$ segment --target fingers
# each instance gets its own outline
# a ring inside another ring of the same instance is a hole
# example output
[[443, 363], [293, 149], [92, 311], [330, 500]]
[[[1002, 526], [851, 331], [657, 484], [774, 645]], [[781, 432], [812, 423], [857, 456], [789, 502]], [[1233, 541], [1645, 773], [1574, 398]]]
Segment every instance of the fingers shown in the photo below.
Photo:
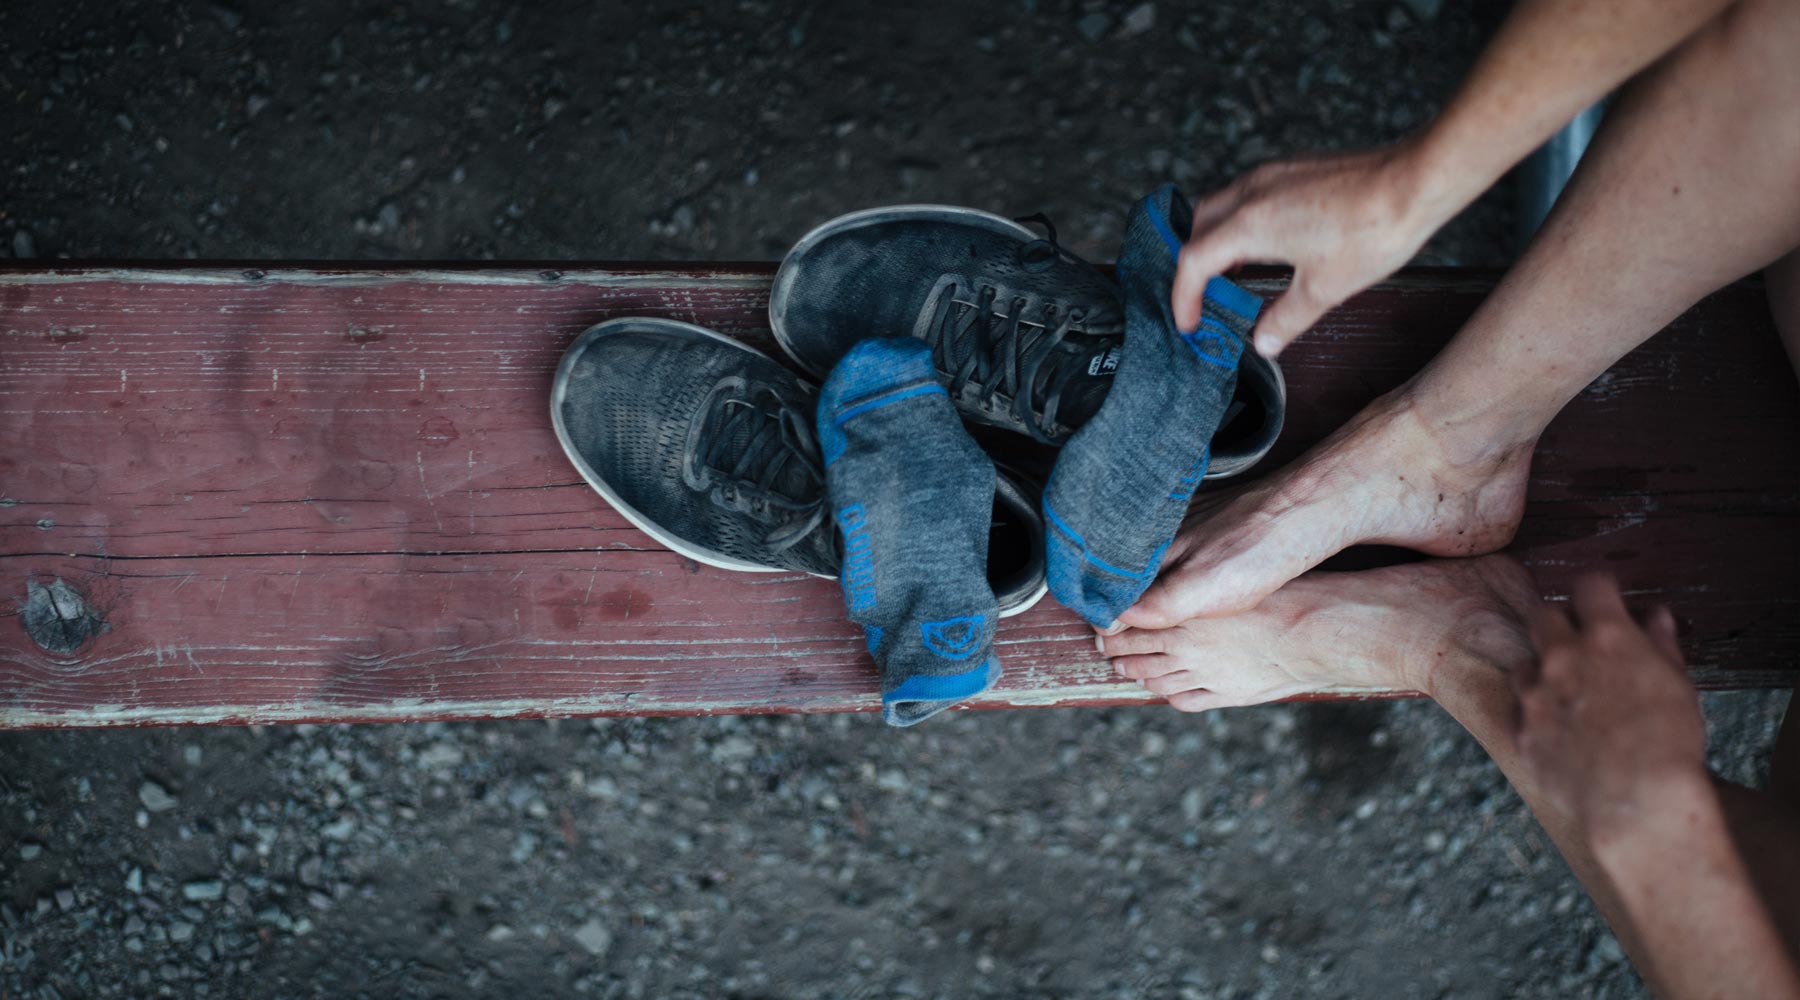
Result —
[[1677, 623], [1668, 605], [1658, 605], [1650, 614], [1647, 621], [1647, 631], [1655, 648], [1674, 665], [1682, 666], [1685, 662], [1679, 643]]
[[1531, 640], [1539, 660], [1557, 648], [1576, 641], [1576, 634], [1567, 614], [1556, 605], [1546, 602], [1535, 611], [1532, 617], [1530, 632]]
[[1604, 574], [1586, 574], [1576, 580], [1572, 593], [1572, 603], [1576, 616], [1584, 628], [1606, 620], [1631, 621], [1616, 579]]
[[1171, 305], [1177, 328], [1182, 331], [1192, 331], [1198, 328], [1201, 319], [1203, 294], [1208, 281], [1242, 262], [1244, 250], [1237, 237], [1236, 227], [1228, 221], [1223, 227], [1203, 234], [1197, 233], [1183, 248], [1179, 255], [1172, 290]]
[[1319, 294], [1304, 272], [1297, 272], [1289, 287], [1263, 314], [1255, 326], [1254, 347], [1259, 354], [1272, 359], [1291, 342], [1316, 324], [1326, 311], [1337, 303]]

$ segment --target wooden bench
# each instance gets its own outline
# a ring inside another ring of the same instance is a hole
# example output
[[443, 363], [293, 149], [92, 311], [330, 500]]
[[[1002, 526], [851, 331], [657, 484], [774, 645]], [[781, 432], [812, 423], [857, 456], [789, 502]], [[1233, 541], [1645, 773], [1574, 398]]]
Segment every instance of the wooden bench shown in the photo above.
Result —
[[[562, 349], [579, 330], [608, 317], [647, 313], [696, 322], [768, 348], [764, 306], [772, 267], [763, 265], [432, 268], [147, 266], [0, 270], [0, 620], [0, 727], [27, 727], [872, 710], [874, 673], [832, 583], [798, 576], [717, 572], [657, 548], [607, 508], [564, 461], [546, 419], [548, 383]], [[1639, 599], [1667, 599], [1681, 620], [1696, 678], [1709, 687], [1792, 685], [1800, 652], [1800, 393], [1773, 333], [1759, 285], [1744, 283], [1715, 294], [1584, 392], [1542, 439], [1517, 549], [1548, 592], [1562, 592], [1575, 570], [1599, 566], [1618, 572]], [[1428, 360], [1493, 285], [1491, 273], [1409, 271], [1344, 305], [1283, 358], [1292, 396], [1287, 431], [1268, 467], [1291, 457]], [[1115, 680], [1077, 619], [1049, 600], [1000, 628], [1005, 680], [974, 707], [1126, 704], [1154, 699]], [[1249, 286], [1271, 294], [1281, 281], [1262, 273]]]

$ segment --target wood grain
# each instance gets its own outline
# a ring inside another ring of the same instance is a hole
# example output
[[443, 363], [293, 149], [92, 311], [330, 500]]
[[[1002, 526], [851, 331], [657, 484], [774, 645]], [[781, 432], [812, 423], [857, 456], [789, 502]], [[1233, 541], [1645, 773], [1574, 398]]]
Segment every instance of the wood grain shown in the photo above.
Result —
[[[768, 265], [561, 267], [557, 269], [141, 268], [0, 270], [0, 589], [0, 727], [613, 714], [872, 710], [873, 672], [829, 582], [776, 574], [726, 574], [662, 551], [609, 510], [567, 465], [548, 426], [548, 383], [563, 347], [586, 326], [617, 315], [661, 315], [709, 326], [765, 348]], [[1800, 641], [1800, 401], [1757, 285], [1740, 283], [1712, 296], [1581, 394], [1542, 439], [1526, 519], [1516, 548], [1551, 594], [1586, 566], [1614, 570], [1639, 597], [1668, 599], [1682, 622], [1698, 679], [1714, 686], [1792, 684]], [[1349, 302], [1284, 357], [1293, 404], [1275, 460], [1292, 456], [1422, 365], [1478, 303], [1492, 275], [1411, 271]], [[1005, 682], [978, 707], [1150, 701], [1137, 687], [1112, 684], [1084, 626], [1049, 602], [1001, 627]], [[68, 654], [44, 650], [23, 628], [30, 590], [60, 579], [105, 629]], [[1263, 275], [1250, 285], [1272, 293], [1280, 282]]]

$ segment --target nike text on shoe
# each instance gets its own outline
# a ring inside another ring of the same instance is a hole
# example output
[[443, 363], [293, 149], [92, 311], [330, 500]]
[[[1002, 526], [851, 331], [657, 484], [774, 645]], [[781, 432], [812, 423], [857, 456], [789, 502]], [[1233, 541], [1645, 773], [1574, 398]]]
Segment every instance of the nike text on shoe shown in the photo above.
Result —
[[1115, 383], [1099, 411], [1061, 448], [1045, 491], [1049, 590], [1095, 627], [1108, 628], [1149, 586], [1207, 468], [1210, 443], [1232, 400], [1240, 357], [1262, 302], [1258, 298], [1220, 277], [1207, 284], [1200, 328], [1189, 333], [1175, 329], [1169, 298], [1182, 234], [1191, 226], [1191, 208], [1173, 188], [1166, 185], [1133, 207], [1117, 266], [1126, 312], [1125, 342]]
[[1057, 246], [1052, 229], [1043, 240], [1021, 224], [978, 210], [944, 206], [899, 206], [861, 211], [833, 220], [807, 234], [783, 260], [771, 292], [770, 320], [777, 343], [804, 369], [822, 377], [858, 340], [912, 336], [929, 343], [934, 363], [962, 417], [1058, 444], [1097, 410], [1117, 367], [1123, 320], [1117, 288], [1105, 275]]
[[[552, 422], [563, 448], [578, 471], [620, 514], [664, 546], [704, 564], [740, 571], [799, 571], [836, 579], [841, 565], [836, 530], [825, 516], [824, 472], [813, 429], [817, 392], [773, 359], [717, 333], [676, 321], [652, 318], [623, 318], [602, 323], [579, 336], [564, 355], [552, 388]], [[1002, 473], [991, 504], [995, 538], [1007, 542], [990, 550], [988, 567], [1004, 616], [1028, 610], [1045, 592], [1038, 491], [1022, 474]]]
[[864, 628], [867, 646], [880, 669], [884, 719], [892, 725], [908, 727], [992, 686], [1002, 671], [992, 646], [999, 608], [985, 567], [996, 485], [993, 463], [965, 432], [932, 365], [929, 347], [913, 339], [884, 339], [858, 343], [844, 357], [823, 386], [817, 417], [832, 518], [841, 533], [844, 557], [841, 580], [849, 617]]

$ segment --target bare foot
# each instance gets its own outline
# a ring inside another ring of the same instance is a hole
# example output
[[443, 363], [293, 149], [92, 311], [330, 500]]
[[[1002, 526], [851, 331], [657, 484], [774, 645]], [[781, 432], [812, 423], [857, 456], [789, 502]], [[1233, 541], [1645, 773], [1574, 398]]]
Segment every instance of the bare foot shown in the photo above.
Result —
[[1172, 543], [1157, 582], [1119, 619], [1125, 626], [1166, 629], [1193, 617], [1227, 615], [1251, 608], [1282, 585], [1350, 545], [1364, 543], [1399, 545], [1437, 556], [1470, 556], [1496, 551], [1509, 543], [1522, 516], [1532, 443], [1508, 449], [1480, 449], [1462, 454], [1407, 401], [1404, 387], [1370, 404], [1346, 425], [1290, 465], [1224, 499], [1209, 514], [1190, 521]]
[[1433, 561], [1352, 573], [1312, 573], [1294, 580], [1251, 610], [1233, 617], [1192, 619], [1167, 629], [1134, 629], [1098, 638], [1101, 650], [1120, 672], [1185, 712], [1255, 704], [1309, 692], [1431, 691], [1434, 673], [1442, 664], [1466, 665], [1468, 656], [1509, 669], [1532, 655], [1527, 625], [1541, 598], [1524, 566], [1506, 555]]

